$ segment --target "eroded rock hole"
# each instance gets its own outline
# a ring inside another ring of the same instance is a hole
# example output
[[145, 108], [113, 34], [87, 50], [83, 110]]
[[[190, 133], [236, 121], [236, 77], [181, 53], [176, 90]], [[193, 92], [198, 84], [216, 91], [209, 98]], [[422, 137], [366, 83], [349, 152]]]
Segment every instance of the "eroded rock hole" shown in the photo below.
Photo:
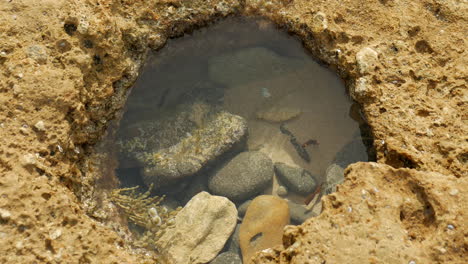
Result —
[[[117, 173], [123, 189], [117, 189], [111, 195], [114, 202], [127, 215], [136, 234], [146, 247], [157, 248], [161, 254], [172, 255], [175, 248], [194, 241], [204, 241], [207, 236], [219, 239], [204, 251], [204, 256], [194, 256], [188, 251], [186, 256], [171, 256], [180, 263], [195, 258], [209, 261], [225, 250], [249, 258], [255, 251], [272, 247], [281, 242], [283, 229], [286, 224], [298, 224], [321, 213], [321, 197], [336, 190], [336, 185], [344, 181], [343, 170], [352, 162], [374, 160], [375, 154], [372, 150], [372, 136], [358, 105], [352, 102], [346, 94], [344, 84], [334, 73], [315, 62], [296, 39], [264, 20], [232, 18], [177, 39], [170, 40], [164, 48], [150, 57], [129, 98], [115, 138], [118, 160]], [[211, 228], [197, 228], [196, 222]], [[261, 234], [262, 239], [255, 239], [254, 234]]]

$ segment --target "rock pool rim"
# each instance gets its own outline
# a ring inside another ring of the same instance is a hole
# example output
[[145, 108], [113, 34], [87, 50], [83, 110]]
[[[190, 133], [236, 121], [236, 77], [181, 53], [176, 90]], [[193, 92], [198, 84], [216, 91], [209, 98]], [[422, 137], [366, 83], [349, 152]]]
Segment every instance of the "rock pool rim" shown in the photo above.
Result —
[[[324, 56], [318, 56], [314, 54], [322, 55], [322, 51], [320, 47], [316, 49], [304, 46], [305, 40], [303, 39], [309, 40], [310, 36], [300, 37], [302, 32], [293, 30], [293, 26], [287, 23], [283, 24], [278, 22], [273, 19], [267, 19], [263, 17], [239, 15], [240, 14], [234, 14], [222, 18], [218, 17], [198, 24], [196, 23], [188, 27], [182, 32], [176, 32], [176, 34], [171, 35], [161, 44], [150, 49], [154, 52], [163, 49], [167, 43], [167, 39], [177, 38], [190, 33], [198, 29], [206, 28], [222, 20], [226, 20], [230, 18], [253, 19], [258, 20], [260, 19], [272, 22], [276, 25], [277, 29], [284, 30], [288, 30], [285, 33], [298, 39], [303, 43], [303, 48], [313, 60], [319, 63], [320, 65], [325, 66], [339, 76], [345, 83], [345, 91], [349, 94], [350, 87], [349, 86], [351, 74], [344, 70], [340, 70], [339, 64], [332, 63], [334, 59], [330, 60], [326, 58], [336, 58], [336, 53], [334, 50], [331, 55], [326, 53]], [[119, 89], [126, 90], [122, 95], [124, 100], [121, 103], [120, 110], [117, 109], [116, 116], [118, 116], [117, 121], [122, 117], [122, 107], [131, 92], [134, 82], [143, 69], [144, 63], [139, 65], [139, 72], [133, 76], [125, 76], [113, 84], [118, 84]], [[147, 61], [147, 53], [145, 51], [142, 60]], [[116, 119], [111, 118], [112, 121]]]

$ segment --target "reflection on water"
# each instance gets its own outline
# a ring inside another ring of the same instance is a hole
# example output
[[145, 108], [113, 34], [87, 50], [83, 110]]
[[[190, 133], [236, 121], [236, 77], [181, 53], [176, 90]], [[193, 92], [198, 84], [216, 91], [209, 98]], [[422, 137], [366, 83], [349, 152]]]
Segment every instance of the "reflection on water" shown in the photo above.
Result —
[[[156, 194], [168, 194], [168, 202], [183, 205], [195, 194], [203, 190], [213, 193], [225, 195], [239, 205], [258, 194], [274, 194], [289, 200], [290, 207], [300, 212], [291, 212], [292, 222], [297, 223], [320, 212], [316, 197], [333, 190], [343, 179], [343, 170], [349, 163], [369, 160], [361, 134], [368, 136], [368, 131], [360, 131], [367, 126], [360, 119], [359, 110], [346, 95], [344, 85], [336, 74], [318, 64], [306, 53], [299, 41], [261, 20], [231, 18], [205, 29], [199, 30], [190, 35], [169, 41], [166, 47], [152, 56], [133, 89], [119, 130], [120, 166], [118, 173], [124, 187], [154, 183]], [[240, 153], [248, 152], [265, 154], [248, 156], [250, 160], [267, 158], [274, 168], [275, 176], [244, 165]], [[240, 167], [234, 162], [239, 162], [247, 170], [251, 169], [249, 181], [258, 174], [258, 180], [253, 187], [241, 182], [243, 177], [225, 171], [228, 166], [234, 172]], [[253, 191], [240, 194], [236, 193], [236, 184], [240, 185], [240, 190], [248, 189]], [[271, 178], [266, 180], [260, 179], [264, 174]]]

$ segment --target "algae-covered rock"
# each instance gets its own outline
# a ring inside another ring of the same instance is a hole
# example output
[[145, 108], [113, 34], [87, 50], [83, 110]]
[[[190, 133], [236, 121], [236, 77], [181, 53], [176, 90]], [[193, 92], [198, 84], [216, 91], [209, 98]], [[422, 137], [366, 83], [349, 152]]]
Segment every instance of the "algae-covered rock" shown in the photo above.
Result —
[[138, 161], [144, 165], [142, 172], [145, 183], [149, 185], [154, 184], [158, 186], [166, 185], [175, 181], [194, 174], [200, 171], [208, 162], [212, 161], [224, 153], [243, 140], [247, 133], [247, 126], [246, 122], [242, 117], [222, 111], [216, 114], [209, 120], [198, 128], [189, 133], [176, 144], [170, 147], [151, 152], [144, 153], [137, 157]]
[[201, 192], [192, 198], [182, 210], [176, 216], [174, 225], [158, 240], [158, 249], [167, 263], [188, 264], [207, 263], [216, 257], [216, 256], [222, 249], [234, 230], [237, 222], [237, 211], [235, 205], [225, 197], [213, 196], [206, 192]]

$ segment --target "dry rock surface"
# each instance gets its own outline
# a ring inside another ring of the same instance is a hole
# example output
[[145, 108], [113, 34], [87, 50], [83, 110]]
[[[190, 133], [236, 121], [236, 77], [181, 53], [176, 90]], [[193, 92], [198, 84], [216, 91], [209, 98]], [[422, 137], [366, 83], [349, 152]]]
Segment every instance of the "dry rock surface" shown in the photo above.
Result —
[[48, 1], [17, 0], [0, 2], [0, 263], [133, 263], [156, 262], [156, 254], [129, 249], [127, 233], [113, 205], [106, 201], [107, 191], [116, 186], [114, 162], [109, 162], [96, 152], [98, 142], [107, 127], [114, 125], [110, 120], [119, 116], [129, 90], [134, 82], [150, 48], [160, 49], [169, 37], [179, 36], [194, 27], [236, 12], [247, 15], [260, 15], [280, 25], [299, 37], [311, 54], [335, 70], [346, 82], [349, 93], [362, 107], [364, 116], [372, 129], [378, 163], [357, 163], [346, 168], [344, 183], [337, 186], [337, 192], [325, 197], [322, 214], [296, 227], [288, 227], [281, 240], [283, 245], [257, 254], [252, 263], [465, 263], [467, 254], [466, 246], [468, 209], [467, 184], [468, 159], [467, 132], [467, 66], [466, 41], [468, 5], [465, 1], [424, 0], [420, 1], [294, 0], [255, 1], [193, 0], [98, 1], [64, 0]]
[[194, 264], [199, 264], [206, 263], [215, 258], [233, 232], [237, 222], [237, 210], [234, 204], [224, 197], [210, 195], [208, 192], [201, 192], [193, 197], [181, 211], [176, 216], [174, 226], [165, 233], [158, 241], [159, 249], [164, 255], [166, 263]]

